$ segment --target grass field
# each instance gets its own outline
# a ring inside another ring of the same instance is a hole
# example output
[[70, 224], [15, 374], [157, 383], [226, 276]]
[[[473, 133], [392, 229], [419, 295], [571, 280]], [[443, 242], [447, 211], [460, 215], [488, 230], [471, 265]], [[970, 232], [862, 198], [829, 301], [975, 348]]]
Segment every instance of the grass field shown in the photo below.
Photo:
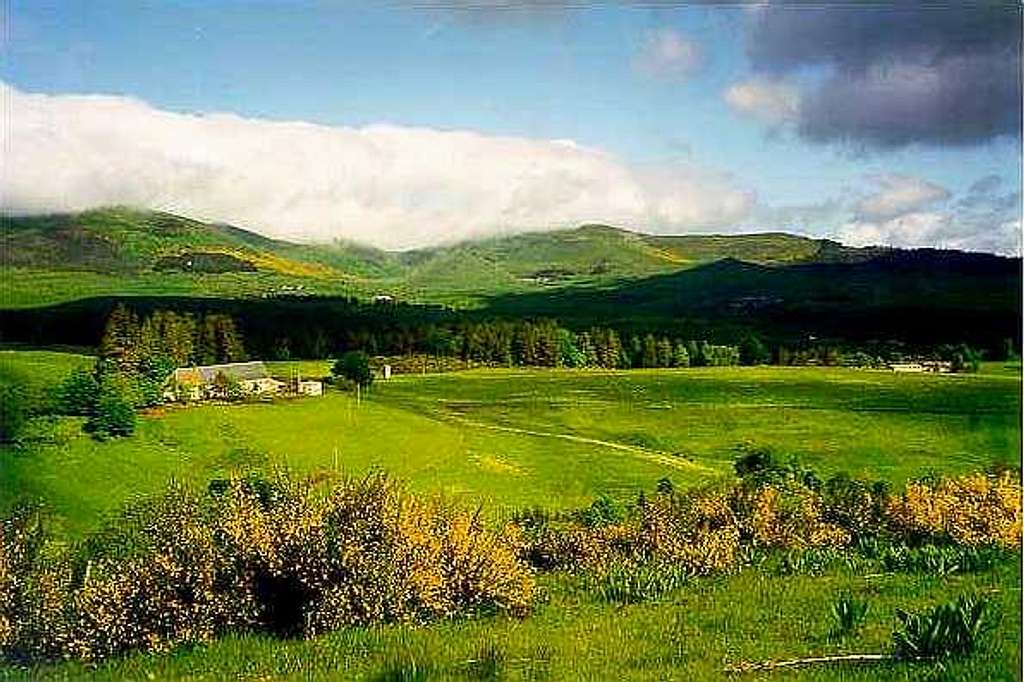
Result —
[[[441, 375], [405, 376], [375, 385], [359, 404], [350, 393], [331, 391], [322, 398], [260, 404], [172, 407], [145, 415], [132, 438], [100, 442], [82, 434], [75, 419], [39, 420], [22, 448], [0, 450], [0, 509], [22, 496], [40, 499], [51, 509], [58, 532], [70, 540], [82, 536], [129, 498], [161, 489], [170, 477], [198, 484], [233, 470], [286, 466], [298, 471], [338, 470], [356, 476], [380, 467], [425, 493], [446, 492], [467, 505], [482, 504], [491, 516], [524, 506], [581, 507], [601, 493], [630, 498], [667, 475], [678, 487], [730, 474], [735, 447], [743, 443], [767, 446], [827, 473], [841, 470], [900, 481], [928, 470], [957, 473], [1020, 460], [1020, 366], [986, 366], [979, 375], [931, 376], [820, 368], [732, 368], [615, 372], [484, 370]], [[896, 608], [922, 607], [968, 592], [986, 591], [1000, 604], [1002, 623], [982, 653], [942, 670], [929, 664], [818, 668], [776, 677], [813, 679], [1015, 679], [1020, 662], [1019, 566], [1005, 565], [992, 572], [942, 577], [900, 574], [865, 576], [837, 569], [820, 576], [777, 576], [750, 567], [735, 575], [696, 580], [653, 603], [618, 607], [601, 601], [575, 577], [542, 576], [543, 598], [535, 613], [524, 620], [482, 618], [433, 625], [345, 630], [304, 642], [245, 636], [163, 656], [134, 656], [89, 669], [72, 664], [25, 670], [0, 668], [0, 679], [338, 679], [489, 679], [628, 679], [719, 679], [727, 662], [887, 648]], [[863, 635], [840, 645], [826, 639], [828, 601], [842, 589], [870, 599], [872, 607]], [[47, 385], [90, 358], [58, 353], [5, 351], [0, 361]], [[273, 363], [274, 374], [324, 375], [327, 363]]]
[[[850, 370], [774, 368], [709, 368], [671, 371], [592, 372], [537, 370], [483, 370], [440, 375], [406, 376], [376, 385], [358, 406], [352, 394], [330, 391], [322, 398], [260, 404], [169, 407], [143, 417], [133, 438], [100, 442], [80, 432], [77, 420], [62, 418], [39, 425], [24, 448], [4, 452], [0, 478], [0, 505], [24, 495], [45, 500], [73, 536], [85, 531], [128, 498], [156, 490], [171, 478], [198, 483], [237, 469], [287, 467], [297, 471], [337, 470], [358, 477], [377, 467], [407, 481], [419, 491], [441, 491], [494, 511], [536, 505], [562, 508], [584, 505], [600, 493], [630, 498], [666, 476], [679, 486], [729, 473], [737, 445], [766, 446], [827, 473], [840, 470], [899, 482], [930, 469], [945, 472], [976, 470], [1019, 460], [1019, 382], [1011, 375], [917, 376]], [[42, 382], [53, 382], [86, 357], [52, 353], [6, 351], [0, 359]], [[324, 375], [327, 363], [273, 364], [272, 371], [284, 375], [297, 367], [307, 377]]]

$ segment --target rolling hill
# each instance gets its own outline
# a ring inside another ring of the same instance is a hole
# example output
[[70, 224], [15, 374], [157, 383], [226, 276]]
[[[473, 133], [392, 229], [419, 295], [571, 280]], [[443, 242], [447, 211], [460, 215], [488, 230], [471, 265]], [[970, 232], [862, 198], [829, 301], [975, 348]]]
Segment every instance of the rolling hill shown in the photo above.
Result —
[[587, 225], [573, 229], [520, 234], [405, 252], [389, 252], [342, 242], [317, 246], [270, 239], [234, 226], [203, 222], [166, 213], [115, 207], [70, 214], [4, 218], [0, 243], [0, 264], [6, 281], [0, 306], [23, 307], [104, 295], [167, 295], [251, 297], [295, 292], [363, 297], [385, 292], [406, 300], [474, 307], [490, 296], [536, 292], [569, 286], [608, 286], [620, 281], [673, 273], [726, 258], [773, 266], [814, 262], [864, 260], [878, 255], [877, 251], [847, 248], [833, 242], [785, 234], [653, 236], [601, 225]]
[[[1019, 340], [1021, 260], [952, 251], [849, 248], [831, 241], [782, 234], [652, 236], [599, 225], [494, 238], [409, 252], [387, 252], [348, 244], [302, 245], [266, 238], [236, 227], [205, 223], [164, 213], [112, 208], [75, 214], [5, 219], [0, 256], [4, 279], [0, 308], [25, 310], [28, 316], [6, 317], [7, 325], [28, 325], [45, 334], [4, 330], [5, 341], [91, 344], [94, 334], [78, 335], [59, 330], [67, 325], [84, 330], [120, 296], [131, 295], [144, 309], [167, 304], [220, 308], [242, 317], [250, 329], [263, 328], [272, 339], [281, 325], [322, 329], [328, 339], [341, 333], [351, 314], [350, 297], [365, 300], [383, 292], [409, 304], [437, 304], [474, 317], [552, 317], [576, 328], [598, 323], [620, 328], [670, 330], [685, 337], [734, 339], [752, 329], [766, 336], [791, 341], [810, 337], [870, 341], [897, 340], [924, 344], [970, 340], [992, 349], [1009, 337]], [[400, 314], [407, 323], [435, 317], [440, 309], [405, 306]]]

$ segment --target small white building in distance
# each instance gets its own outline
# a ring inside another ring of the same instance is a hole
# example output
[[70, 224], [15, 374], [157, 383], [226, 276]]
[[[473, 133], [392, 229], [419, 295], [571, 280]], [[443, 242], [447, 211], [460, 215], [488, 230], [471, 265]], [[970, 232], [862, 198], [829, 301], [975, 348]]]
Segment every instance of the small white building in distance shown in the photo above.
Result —
[[297, 394], [302, 395], [316, 397], [323, 395], [323, 384], [321, 381], [313, 380], [300, 380], [297, 384]]
[[375, 304], [386, 303], [394, 303], [394, 297], [390, 295], [386, 294], [381, 294], [373, 296], [373, 301]]
[[899, 362], [897, 363], [891, 363], [889, 366], [893, 372], [906, 373], [920, 373], [925, 371], [925, 366], [918, 362]]

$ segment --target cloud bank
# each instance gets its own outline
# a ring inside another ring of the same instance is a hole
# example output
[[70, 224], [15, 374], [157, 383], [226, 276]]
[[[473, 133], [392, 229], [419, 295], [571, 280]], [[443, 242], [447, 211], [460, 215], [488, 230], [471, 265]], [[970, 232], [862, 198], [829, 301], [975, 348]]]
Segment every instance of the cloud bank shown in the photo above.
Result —
[[[956, 146], [978, 145], [998, 137], [1018, 135], [1021, 110], [1020, 69], [1021, 65], [1020, 8], [1012, 4], [965, 4], [936, 6], [918, 5], [801, 7], [766, 5], [750, 11], [747, 52], [758, 79], [768, 83], [787, 77], [801, 77], [803, 85], [792, 117], [799, 135], [813, 142], [846, 142], [859, 147], [881, 149], [902, 147], [913, 144]], [[737, 109], [746, 113], [771, 112], [776, 105], [766, 98], [757, 106], [744, 108], [742, 99]]]
[[874, 192], [853, 203], [853, 217], [836, 230], [836, 237], [845, 243], [856, 246], [880, 245], [910, 248], [932, 247], [991, 252], [1007, 255], [1021, 255], [1020, 193], [1014, 191], [1000, 192], [1003, 179], [993, 174], [977, 179], [964, 193], [954, 200], [949, 190], [920, 178], [902, 175], [886, 175], [867, 178], [876, 186]]
[[863, 198], [856, 203], [856, 211], [859, 218], [870, 220], [891, 219], [922, 209], [949, 198], [951, 193], [945, 188], [915, 176], [891, 174], [871, 178], [878, 187], [877, 191]]
[[304, 241], [353, 240], [385, 248], [411, 248], [488, 235], [572, 226], [584, 222], [605, 222], [658, 232], [708, 229], [732, 224], [748, 214], [755, 200], [753, 193], [737, 187], [729, 178], [694, 167], [633, 168], [603, 151], [564, 141], [489, 136], [473, 132], [380, 125], [352, 128], [244, 118], [233, 114], [183, 114], [158, 110], [139, 100], [124, 97], [27, 94], [0, 83], [7, 121], [1, 133], [4, 152], [0, 209], [10, 214], [82, 210], [113, 203], [165, 210], [203, 219], [239, 224], [269, 236]]

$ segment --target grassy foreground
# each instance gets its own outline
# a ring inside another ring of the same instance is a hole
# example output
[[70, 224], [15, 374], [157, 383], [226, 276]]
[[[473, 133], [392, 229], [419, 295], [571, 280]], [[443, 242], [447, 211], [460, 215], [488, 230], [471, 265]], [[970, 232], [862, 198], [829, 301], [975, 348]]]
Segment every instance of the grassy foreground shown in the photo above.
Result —
[[[887, 648], [897, 608], [922, 608], [964, 592], [985, 592], [997, 601], [1001, 622], [982, 650], [968, 659], [942, 664], [894, 663], [822, 666], [772, 673], [771, 679], [834, 680], [1016, 680], [1020, 668], [1019, 567], [1005, 566], [992, 573], [942, 577], [896, 574], [868, 576], [835, 572], [822, 575], [773, 576], [749, 569], [737, 575], [700, 579], [655, 602], [616, 607], [598, 600], [575, 579], [551, 575], [543, 584], [548, 600], [526, 619], [488, 618], [440, 623], [427, 627], [393, 626], [343, 630], [309, 640], [281, 640], [266, 636], [230, 637], [206, 646], [159, 656], [134, 656], [93, 667], [71, 664], [22, 670], [0, 668], [0, 680], [114, 680], [181, 679], [204, 680], [461, 680], [484, 679], [533, 680], [665, 680], [768, 679], [767, 674], [727, 676], [724, 666], [744, 660], [781, 659], [820, 654], [878, 652]], [[829, 640], [828, 604], [843, 590], [869, 600], [872, 607], [861, 635], [840, 643]]]

